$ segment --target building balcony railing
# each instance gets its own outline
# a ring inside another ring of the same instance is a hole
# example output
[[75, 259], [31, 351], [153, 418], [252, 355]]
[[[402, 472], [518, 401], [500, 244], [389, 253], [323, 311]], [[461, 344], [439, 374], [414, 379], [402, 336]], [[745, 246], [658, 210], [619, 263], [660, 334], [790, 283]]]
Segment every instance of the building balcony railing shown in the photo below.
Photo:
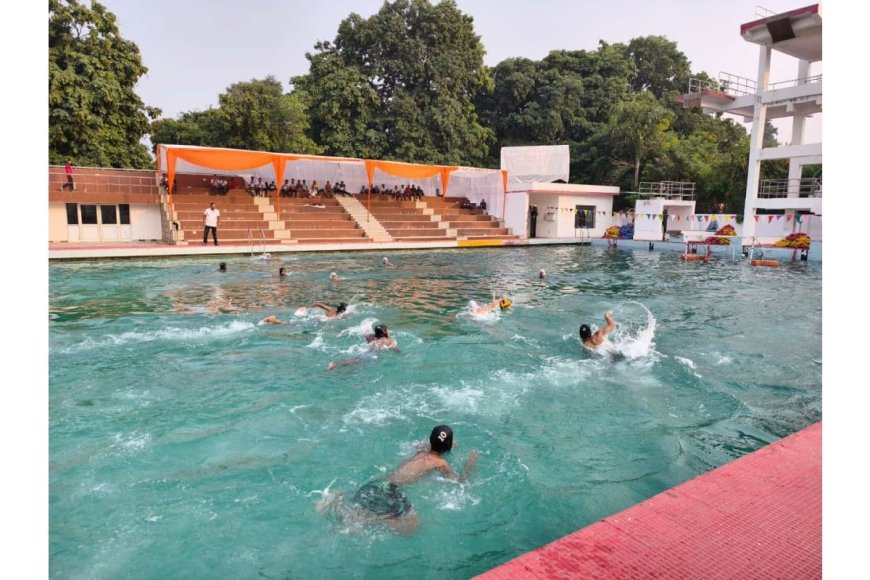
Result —
[[754, 94], [756, 93], [756, 82], [750, 79], [719, 71], [719, 79], [713, 80], [694, 78], [690, 79], [689, 88], [689, 93], [700, 93], [706, 91], [710, 91], [725, 94], [732, 97]]
[[695, 193], [695, 182], [690, 182], [663, 181], [661, 182], [640, 182], [637, 192], [626, 192], [627, 194], [645, 197], [656, 197], [668, 199], [693, 200]]
[[759, 187], [758, 198], [775, 198], [798, 197], [805, 198], [822, 196], [822, 179], [819, 177], [811, 177], [809, 178], [781, 179], [769, 179], [761, 180]]
[[[73, 176], [76, 192], [85, 192], [91, 194], [133, 194], [158, 195], [159, 191], [155, 173], [138, 170], [133, 170], [97, 168], [85, 168], [75, 167]], [[64, 166], [49, 166], [49, 191], [71, 190], [67, 185], [67, 178]]]
[[808, 77], [788, 80], [775, 83], [770, 83], [768, 86], [768, 90], [774, 90], [793, 87], [805, 84], [818, 83], [822, 82], [822, 75], [821, 74]]

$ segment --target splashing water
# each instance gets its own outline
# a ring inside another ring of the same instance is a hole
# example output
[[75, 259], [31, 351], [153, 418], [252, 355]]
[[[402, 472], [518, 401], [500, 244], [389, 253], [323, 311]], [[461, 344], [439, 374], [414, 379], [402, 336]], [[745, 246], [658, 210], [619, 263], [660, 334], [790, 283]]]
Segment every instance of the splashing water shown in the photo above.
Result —
[[[619, 305], [614, 309], [613, 316], [617, 326], [606, 342], [599, 347], [598, 351], [604, 354], [612, 356], [616, 355], [631, 359], [644, 358], [654, 353], [655, 344], [653, 340], [656, 327], [656, 320], [650, 310], [640, 302], [631, 301]], [[627, 305], [634, 305], [637, 307], [631, 307]]]

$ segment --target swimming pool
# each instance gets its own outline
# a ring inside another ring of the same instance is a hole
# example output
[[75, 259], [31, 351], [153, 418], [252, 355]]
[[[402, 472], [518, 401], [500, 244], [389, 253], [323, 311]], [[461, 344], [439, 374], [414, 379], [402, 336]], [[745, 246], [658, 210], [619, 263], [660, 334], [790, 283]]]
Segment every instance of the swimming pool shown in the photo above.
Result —
[[[389, 253], [391, 269], [374, 253], [292, 255], [268, 259], [229, 256], [227, 273], [217, 273], [217, 258], [50, 263], [49, 447], [50, 575], [57, 578], [363, 578], [467, 578], [745, 454], [821, 419], [822, 263], [788, 263], [779, 268], [755, 268], [719, 255], [709, 264], [681, 262], [677, 253], [562, 246]], [[482, 458], [465, 487], [432, 476], [405, 489], [422, 522], [415, 534], [401, 537], [379, 528], [356, 529], [314, 512], [314, 504], [326, 487], [351, 491], [397, 466], [438, 422], [452, 425], [459, 445], [447, 457], [457, 471], [474, 448]], [[601, 327], [605, 309], [614, 310], [616, 357], [581, 352], [576, 332], [581, 322]], [[402, 352], [367, 356], [363, 335], [376, 321], [389, 324]], [[470, 298], [482, 303], [503, 292], [513, 299], [513, 309], [480, 319], [464, 312]], [[325, 321], [318, 315], [297, 315], [296, 308], [314, 300], [352, 305], [344, 319]], [[361, 356], [362, 362], [326, 372], [327, 363]], [[274, 313], [289, 324], [257, 325], [260, 319]], [[280, 265], [290, 271], [286, 280], [276, 277]], [[346, 279], [329, 283], [331, 270]]]

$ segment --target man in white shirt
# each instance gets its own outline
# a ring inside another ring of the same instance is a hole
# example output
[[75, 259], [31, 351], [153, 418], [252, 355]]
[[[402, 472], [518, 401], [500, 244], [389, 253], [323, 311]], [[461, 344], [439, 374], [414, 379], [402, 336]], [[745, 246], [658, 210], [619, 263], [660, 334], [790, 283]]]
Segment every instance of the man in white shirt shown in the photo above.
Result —
[[215, 246], [219, 245], [217, 238], [217, 232], [218, 220], [221, 212], [215, 208], [215, 204], [212, 202], [209, 207], [204, 210], [204, 225], [203, 244], [207, 246], [207, 242], [209, 231], [211, 230]]

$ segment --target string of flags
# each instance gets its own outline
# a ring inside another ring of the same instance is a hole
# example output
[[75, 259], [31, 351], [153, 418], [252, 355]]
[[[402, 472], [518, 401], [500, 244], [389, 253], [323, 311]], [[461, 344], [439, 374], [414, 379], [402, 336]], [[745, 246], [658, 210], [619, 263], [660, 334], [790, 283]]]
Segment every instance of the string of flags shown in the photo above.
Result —
[[[792, 218], [792, 214], [784, 215], [767, 215], [767, 223], [771, 223], [775, 219], [779, 221], [785, 218], [786, 222], [790, 222]], [[810, 215], [793, 214], [794, 219], [796, 223], [801, 224], [805, 217], [809, 222]], [[753, 215], [755, 222], [758, 222], [760, 217], [764, 217], [765, 216]]]

